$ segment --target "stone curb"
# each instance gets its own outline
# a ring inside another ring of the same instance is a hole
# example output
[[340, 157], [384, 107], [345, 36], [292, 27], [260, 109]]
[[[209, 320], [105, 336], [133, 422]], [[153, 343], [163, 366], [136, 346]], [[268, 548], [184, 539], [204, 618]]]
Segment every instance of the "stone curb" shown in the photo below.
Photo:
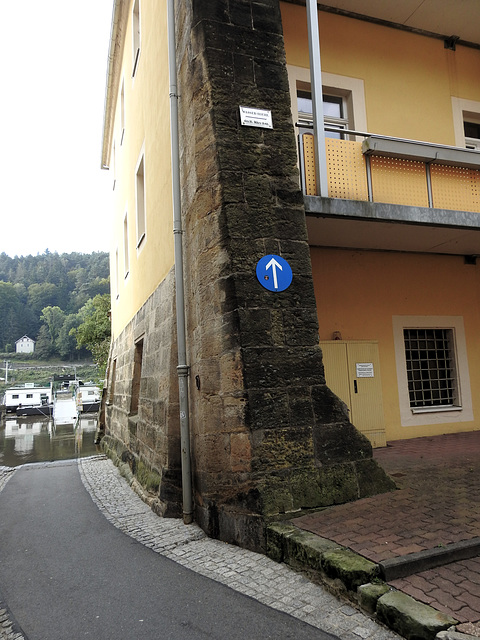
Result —
[[442, 631], [437, 634], [436, 640], [471, 640], [474, 636], [449, 630], [445, 630], [447, 631]]
[[450, 563], [473, 558], [480, 555], [480, 538], [477, 537], [472, 539], [446, 545], [442, 547], [420, 551], [403, 556], [383, 561], [379, 565], [382, 577], [385, 581], [389, 581], [404, 577]]
[[[382, 623], [408, 640], [462, 640], [473, 637], [462, 634], [453, 635], [451, 630], [458, 621], [415, 599], [392, 588], [381, 579], [382, 571], [380, 566], [345, 548], [315, 534], [304, 531], [287, 522], [274, 522], [267, 527], [267, 555], [278, 562], [282, 562], [322, 582], [333, 591], [345, 597]], [[437, 635], [445, 632], [450, 635]]]

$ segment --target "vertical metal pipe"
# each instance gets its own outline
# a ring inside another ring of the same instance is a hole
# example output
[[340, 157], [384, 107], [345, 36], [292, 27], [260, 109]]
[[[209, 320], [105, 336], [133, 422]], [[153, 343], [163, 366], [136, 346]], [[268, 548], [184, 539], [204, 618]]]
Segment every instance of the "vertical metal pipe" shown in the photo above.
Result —
[[310, 71], [312, 100], [315, 153], [315, 158], [317, 170], [317, 195], [328, 197], [328, 185], [324, 122], [320, 48], [318, 23], [317, 0], [307, 0], [306, 4], [307, 10], [308, 37], [309, 45]]
[[365, 154], [364, 156], [365, 160], [366, 171], [367, 183], [368, 201], [373, 203], [373, 192], [372, 179], [371, 160], [369, 155]]
[[431, 171], [431, 167], [430, 163], [427, 162], [425, 165], [426, 169], [426, 177], [427, 189], [428, 201], [428, 205], [431, 209], [433, 206], [433, 194], [432, 190]]
[[167, 0], [168, 40], [168, 55], [169, 63], [171, 142], [174, 248], [176, 301], [177, 340], [178, 360], [177, 370], [179, 390], [180, 426], [183, 506], [183, 518], [185, 525], [193, 522], [192, 480], [188, 396], [188, 375], [189, 369], [186, 359], [185, 297], [184, 286], [181, 205], [178, 117], [178, 103], [176, 53], [175, 22], [175, 0]]

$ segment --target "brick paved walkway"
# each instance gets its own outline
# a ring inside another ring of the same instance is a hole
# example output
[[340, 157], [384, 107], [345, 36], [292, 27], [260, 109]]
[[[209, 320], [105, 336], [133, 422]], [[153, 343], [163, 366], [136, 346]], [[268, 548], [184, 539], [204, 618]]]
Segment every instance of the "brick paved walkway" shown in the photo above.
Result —
[[[392, 442], [385, 448], [375, 450], [374, 457], [396, 481], [399, 490], [393, 492], [326, 509], [294, 520], [297, 526], [343, 545], [376, 562], [454, 543], [480, 537], [480, 431], [471, 433], [455, 434]], [[411, 595], [417, 599], [451, 615], [462, 622], [478, 623], [480, 619], [480, 558], [449, 565], [391, 582], [392, 586]]]

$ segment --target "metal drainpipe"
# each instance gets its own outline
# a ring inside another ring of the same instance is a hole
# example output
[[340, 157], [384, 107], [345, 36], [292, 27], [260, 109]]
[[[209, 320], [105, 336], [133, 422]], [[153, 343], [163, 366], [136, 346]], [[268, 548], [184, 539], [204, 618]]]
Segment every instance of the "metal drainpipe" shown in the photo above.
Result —
[[184, 286], [181, 205], [178, 119], [178, 103], [176, 57], [175, 22], [175, 0], [167, 0], [169, 80], [170, 86], [171, 154], [172, 166], [173, 223], [174, 243], [176, 303], [177, 338], [178, 362], [177, 370], [179, 390], [181, 453], [183, 505], [183, 520], [185, 524], [191, 524], [193, 519], [192, 481], [188, 396], [188, 378], [189, 368], [186, 361], [185, 295]]
[[327, 163], [326, 159], [324, 122], [320, 48], [318, 21], [317, 0], [307, 0], [306, 4], [307, 12], [308, 36], [309, 53], [312, 102], [314, 135], [314, 148], [317, 171], [318, 181], [317, 191], [319, 196], [328, 197]]

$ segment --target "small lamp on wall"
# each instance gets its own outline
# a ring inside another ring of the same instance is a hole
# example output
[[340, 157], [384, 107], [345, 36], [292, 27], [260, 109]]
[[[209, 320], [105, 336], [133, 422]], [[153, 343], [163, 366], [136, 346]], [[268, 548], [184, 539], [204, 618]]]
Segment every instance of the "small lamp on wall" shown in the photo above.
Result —
[[340, 331], [334, 331], [332, 337], [333, 340], [342, 340], [342, 336]]

